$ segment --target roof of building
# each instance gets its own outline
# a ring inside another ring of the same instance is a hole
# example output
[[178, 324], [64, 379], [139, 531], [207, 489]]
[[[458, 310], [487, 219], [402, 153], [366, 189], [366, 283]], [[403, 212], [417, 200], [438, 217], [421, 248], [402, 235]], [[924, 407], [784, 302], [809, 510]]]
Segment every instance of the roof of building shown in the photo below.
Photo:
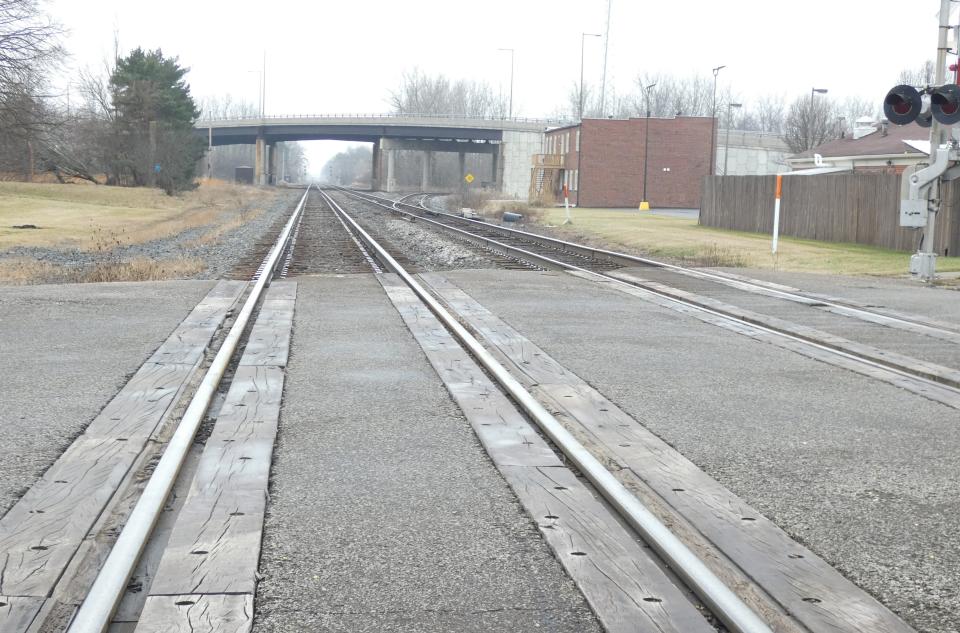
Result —
[[790, 159], [812, 158], [815, 153], [825, 157], [869, 156], [876, 155], [911, 154], [922, 154], [917, 145], [917, 141], [925, 141], [929, 139], [929, 130], [914, 123], [905, 126], [887, 125], [886, 135], [881, 129], [855, 140], [852, 135], [829, 141], [810, 150], [791, 156]]

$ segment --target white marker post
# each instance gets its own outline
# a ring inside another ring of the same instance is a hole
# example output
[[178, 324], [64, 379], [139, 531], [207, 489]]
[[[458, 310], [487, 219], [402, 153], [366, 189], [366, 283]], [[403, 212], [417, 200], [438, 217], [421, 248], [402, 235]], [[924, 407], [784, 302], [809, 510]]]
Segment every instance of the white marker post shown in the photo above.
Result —
[[572, 219], [570, 214], [569, 203], [569, 191], [568, 187], [565, 183], [563, 186], [564, 203], [565, 207], [565, 219], [563, 225], [572, 224]]
[[777, 254], [779, 232], [780, 212], [782, 189], [782, 175], [778, 174], [776, 177], [776, 187], [774, 211], [774, 216], [772, 240], [772, 254]]

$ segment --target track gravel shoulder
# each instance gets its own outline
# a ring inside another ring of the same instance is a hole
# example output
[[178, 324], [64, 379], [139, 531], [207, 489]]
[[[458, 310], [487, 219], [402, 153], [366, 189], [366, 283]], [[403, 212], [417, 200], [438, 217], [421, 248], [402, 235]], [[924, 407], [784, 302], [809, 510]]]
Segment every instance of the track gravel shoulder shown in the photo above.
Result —
[[4, 514], [25, 489], [32, 485], [118, 391], [128, 379], [214, 285], [211, 281], [179, 281], [147, 283], [126, 283], [0, 287], [0, 376], [4, 376], [0, 402], [0, 514]]
[[589, 383], [727, 487], [878, 598], [921, 632], [955, 633], [960, 612], [960, 480], [956, 466], [960, 453], [957, 411], [889, 385], [721, 329], [565, 274], [554, 272], [456, 271], [444, 275]]
[[269, 514], [266, 522], [255, 632], [298, 631], [599, 631], [594, 617], [481, 447], [471, 429], [372, 274], [300, 278], [292, 346], [272, 476]]

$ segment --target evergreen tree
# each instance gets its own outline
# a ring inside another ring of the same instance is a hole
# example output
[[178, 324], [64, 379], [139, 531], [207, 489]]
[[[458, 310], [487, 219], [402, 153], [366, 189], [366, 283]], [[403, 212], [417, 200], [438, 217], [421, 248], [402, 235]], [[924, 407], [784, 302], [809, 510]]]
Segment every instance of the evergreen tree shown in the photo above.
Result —
[[193, 125], [200, 113], [184, 77], [190, 69], [180, 66], [176, 57], [166, 58], [160, 49], [148, 52], [138, 48], [119, 60], [110, 78], [109, 86], [114, 114], [114, 127], [116, 154], [113, 161], [113, 174], [118, 184], [159, 185], [170, 194], [192, 186], [197, 164], [204, 151], [202, 140], [193, 135]]

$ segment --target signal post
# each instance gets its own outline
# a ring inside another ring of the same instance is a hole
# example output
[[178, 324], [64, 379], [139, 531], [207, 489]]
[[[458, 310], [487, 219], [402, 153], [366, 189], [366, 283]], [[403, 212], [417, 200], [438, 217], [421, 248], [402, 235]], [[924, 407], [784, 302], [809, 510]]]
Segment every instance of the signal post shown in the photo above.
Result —
[[942, 202], [941, 191], [942, 175], [952, 166], [960, 162], [960, 154], [949, 128], [960, 121], [960, 88], [954, 83], [945, 84], [946, 56], [948, 52], [949, 11], [951, 0], [941, 0], [938, 33], [938, 45], [934, 85], [917, 88], [907, 85], [897, 86], [890, 90], [884, 100], [884, 114], [892, 124], [905, 125], [915, 122], [922, 127], [930, 127], [930, 165], [910, 174], [906, 197], [900, 201], [900, 226], [922, 229], [923, 235], [921, 245], [911, 258], [910, 271], [925, 281], [931, 281], [935, 278], [936, 256], [934, 240], [937, 214]]

